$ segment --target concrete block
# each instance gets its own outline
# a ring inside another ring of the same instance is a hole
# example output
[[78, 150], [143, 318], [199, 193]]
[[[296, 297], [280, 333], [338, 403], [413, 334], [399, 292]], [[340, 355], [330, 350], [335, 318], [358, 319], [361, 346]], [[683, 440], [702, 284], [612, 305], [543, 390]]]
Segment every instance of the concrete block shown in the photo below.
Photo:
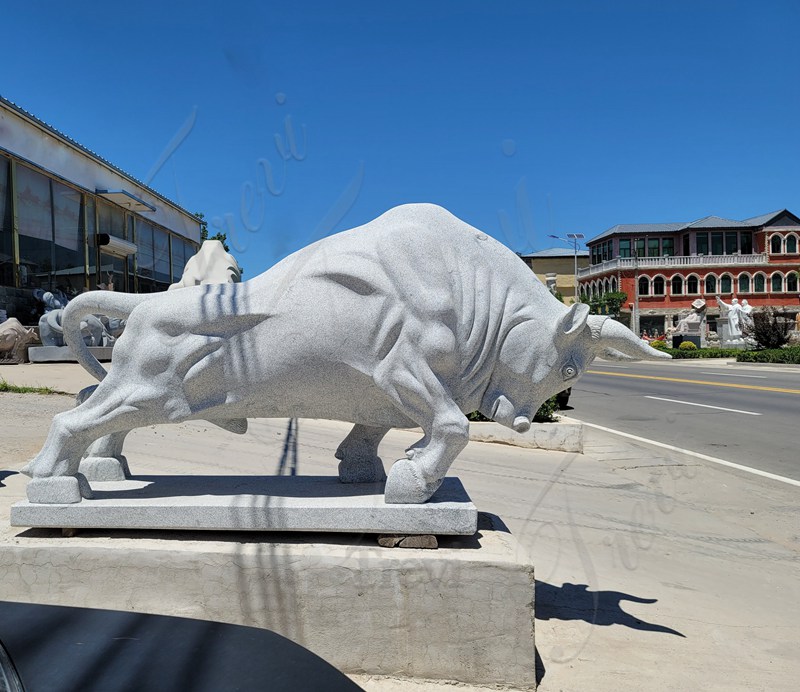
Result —
[[[35, 479], [28, 482], [29, 502], [18, 502], [11, 509], [11, 526], [58, 528], [155, 529], [247, 531], [307, 531], [391, 534], [473, 535], [477, 529], [477, 511], [458, 478], [448, 477], [430, 500], [422, 504], [385, 504], [383, 483], [343, 484], [334, 476], [166, 476], [135, 476], [125, 481], [92, 482], [93, 498], [81, 500], [74, 477]], [[62, 493], [55, 493], [50, 500], [38, 487], [73, 481], [72, 496], [65, 499]]]
[[555, 451], [575, 452], [583, 453], [584, 435], [582, 422], [562, 417], [559, 421], [554, 423], [533, 423], [529, 431], [524, 433], [520, 433], [494, 422], [470, 422], [470, 441], [503, 443], [520, 447], [541, 449]]
[[[66, 362], [78, 362], [72, 350], [69, 346], [38, 346], [28, 348], [28, 359], [33, 363]], [[100, 361], [107, 362], [112, 360], [112, 353], [113, 347], [89, 347], [89, 351]]]
[[230, 622], [270, 629], [307, 647], [346, 673], [457, 681], [461, 683], [506, 686], [531, 689], [535, 687], [534, 616], [534, 573], [528, 555], [497, 518], [482, 514], [476, 536], [441, 538], [439, 550], [380, 548], [372, 535], [359, 538], [331, 535], [295, 534], [284, 543], [275, 535], [154, 532], [125, 534], [88, 531], [71, 538], [60, 538], [52, 531], [38, 529], [6, 534], [0, 549], [0, 580], [6, 600], [126, 610]]

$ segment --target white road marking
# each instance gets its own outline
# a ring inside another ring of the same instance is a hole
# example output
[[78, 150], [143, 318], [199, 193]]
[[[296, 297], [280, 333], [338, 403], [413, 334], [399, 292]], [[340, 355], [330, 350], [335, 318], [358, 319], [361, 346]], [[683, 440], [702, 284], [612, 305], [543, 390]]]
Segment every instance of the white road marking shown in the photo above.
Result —
[[745, 466], [700, 453], [659, 442], [602, 426], [585, 422], [583, 422], [583, 425], [644, 443], [724, 466], [792, 485], [800, 487], [800, 481], [764, 471], [754, 468]]
[[686, 405], [701, 407], [718, 410], [757, 416], [761, 416], [761, 413], [747, 411], [702, 404], [653, 396], [644, 395], [645, 398]]
[[701, 372], [701, 374], [713, 375], [728, 376], [736, 377], [753, 378], [766, 379], [766, 376], [751, 375], [739, 374], [728, 373], [712, 372]]

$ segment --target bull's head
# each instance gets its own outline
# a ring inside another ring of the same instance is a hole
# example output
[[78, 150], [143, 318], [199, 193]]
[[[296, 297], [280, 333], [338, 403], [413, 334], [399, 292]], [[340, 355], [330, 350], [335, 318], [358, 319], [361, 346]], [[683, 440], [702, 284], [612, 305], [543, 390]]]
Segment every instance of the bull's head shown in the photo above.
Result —
[[519, 432], [527, 431], [539, 406], [550, 397], [573, 385], [597, 356], [613, 360], [668, 359], [672, 357], [651, 347], [622, 324], [607, 317], [590, 315], [588, 305], [577, 303], [557, 318], [554, 331], [548, 330], [541, 320], [524, 320], [512, 328], [500, 348], [498, 362], [481, 404], [481, 412], [496, 421]]

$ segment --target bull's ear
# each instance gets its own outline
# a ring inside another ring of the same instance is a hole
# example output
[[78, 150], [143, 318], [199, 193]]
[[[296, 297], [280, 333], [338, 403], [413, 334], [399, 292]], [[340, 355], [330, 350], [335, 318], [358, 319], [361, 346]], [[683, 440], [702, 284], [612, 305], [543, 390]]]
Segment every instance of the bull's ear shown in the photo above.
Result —
[[581, 333], [586, 326], [589, 313], [589, 306], [583, 303], [574, 303], [569, 309], [559, 320], [555, 336], [559, 339], [571, 340]]

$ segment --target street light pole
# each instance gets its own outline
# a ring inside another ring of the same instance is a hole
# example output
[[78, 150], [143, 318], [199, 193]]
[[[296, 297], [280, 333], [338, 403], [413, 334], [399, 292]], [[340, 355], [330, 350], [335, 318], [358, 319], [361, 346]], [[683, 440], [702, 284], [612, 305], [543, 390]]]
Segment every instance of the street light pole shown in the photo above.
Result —
[[585, 238], [585, 235], [580, 233], [567, 233], [566, 238], [555, 235], [548, 235], [548, 237], [558, 239], [568, 244], [573, 248], [574, 258], [574, 302], [578, 302], [579, 298], [578, 265], [578, 254], [579, 241]]

